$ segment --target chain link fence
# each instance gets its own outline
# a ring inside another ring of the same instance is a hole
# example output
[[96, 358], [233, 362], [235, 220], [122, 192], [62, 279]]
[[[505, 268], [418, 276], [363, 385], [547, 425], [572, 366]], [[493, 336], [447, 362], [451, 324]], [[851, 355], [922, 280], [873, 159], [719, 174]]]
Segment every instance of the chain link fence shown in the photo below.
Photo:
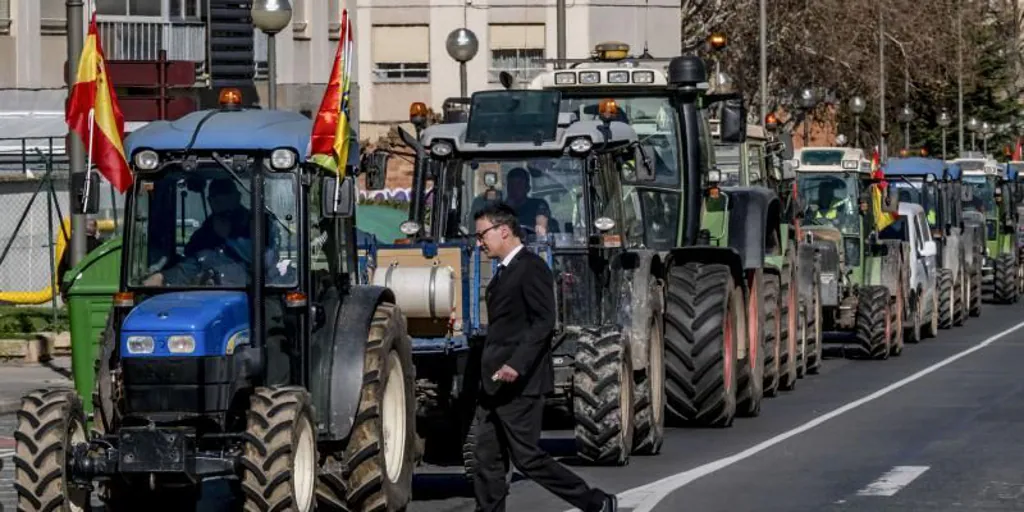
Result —
[[[69, 163], [64, 151], [64, 138], [18, 139], [0, 139], [0, 305], [52, 308], [56, 317], [57, 310], [63, 307], [60, 297], [51, 287], [63, 253], [70, 250], [69, 171]], [[101, 240], [118, 235], [117, 229], [123, 205], [123, 198], [109, 183], [101, 179], [100, 212], [92, 217], [100, 225], [109, 227], [112, 222], [101, 222], [106, 219], [113, 220], [114, 229], [99, 230], [97, 234]]]

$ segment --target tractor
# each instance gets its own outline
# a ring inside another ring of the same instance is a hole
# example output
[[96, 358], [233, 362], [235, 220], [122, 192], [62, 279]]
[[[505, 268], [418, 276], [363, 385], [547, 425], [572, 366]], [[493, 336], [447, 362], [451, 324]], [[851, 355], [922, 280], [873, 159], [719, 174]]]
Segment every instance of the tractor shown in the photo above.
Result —
[[903, 347], [903, 315], [906, 304], [905, 286], [909, 252], [906, 242], [880, 237], [876, 215], [894, 216], [899, 213], [896, 187], [887, 187], [883, 193], [880, 181], [873, 175], [871, 162], [866, 159], [863, 150], [843, 147], [805, 147], [796, 151], [792, 163], [798, 177], [797, 187], [803, 211], [799, 214], [804, 236], [810, 239], [821, 255], [821, 294], [824, 331], [844, 344], [844, 353], [859, 358], [884, 359], [901, 354]]
[[[574, 420], [575, 449], [582, 460], [595, 465], [624, 465], [632, 454], [657, 454], [662, 443], [661, 414], [654, 406], [661, 376], [641, 373], [633, 361], [661, 358], [661, 354], [634, 354], [633, 336], [639, 333], [661, 341], [661, 287], [649, 268], [654, 252], [643, 247], [645, 229], [635, 203], [625, 202], [622, 188], [654, 180], [648, 155], [631, 127], [617, 120], [619, 106], [613, 101], [602, 102], [596, 115], [585, 118], [559, 112], [560, 93], [551, 91], [499, 90], [473, 93], [464, 118], [426, 127], [423, 104], [413, 104], [411, 118], [420, 133], [417, 138], [402, 130], [401, 138], [416, 154], [412, 199], [408, 219], [400, 228], [408, 238], [377, 249], [374, 282], [395, 288], [398, 303], [407, 313], [418, 375], [419, 427], [429, 462], [448, 463], [453, 452], [461, 455], [468, 475], [473, 472], [471, 416], [480, 369], [474, 366], [487, 332], [486, 290], [498, 262], [487, 260], [476, 242], [474, 214], [492, 202], [502, 201], [518, 209], [526, 246], [546, 260], [554, 273], [557, 317], [552, 349], [556, 391], [546, 405], [567, 411]], [[460, 430], [467, 435], [460, 451], [450, 444]], [[429, 179], [435, 192], [428, 197], [425, 184]], [[660, 342], [640, 345], [660, 350]]]
[[968, 153], [952, 161], [961, 169], [961, 181], [968, 190], [962, 198], [965, 215], [984, 223], [985, 242], [982, 263], [982, 295], [984, 302], [1015, 303], [1020, 297], [1024, 283], [1024, 267], [1021, 263], [1018, 247], [1017, 220], [1017, 210], [1011, 199], [1015, 197], [1012, 184], [1008, 179], [1005, 168], [992, 159], [978, 153]]
[[[646, 228], [645, 245], [657, 250], [652, 260], [641, 263], [665, 286], [664, 359], [643, 364], [656, 374], [664, 367], [664, 414], [668, 424], [721, 427], [731, 426], [736, 415], [758, 416], [763, 396], [767, 329], [761, 329], [772, 310], [780, 311], [781, 297], [792, 296], [780, 287], [788, 280], [765, 265], [766, 255], [779, 254], [782, 249], [778, 198], [765, 189], [741, 186], [725, 192], [720, 186], [721, 175], [714, 167], [714, 146], [707, 107], [721, 102], [720, 141], [741, 144], [745, 139], [745, 113], [737, 93], [708, 94], [706, 63], [695, 55], [662, 59], [629, 56], [629, 46], [621, 43], [601, 43], [590, 59], [562, 60], [569, 67], [543, 72], [533, 79], [528, 89], [562, 92], [562, 111], [592, 116], [607, 97], [616, 101], [622, 120], [629, 123], [653, 159], [655, 180], [624, 189], [627, 203], [637, 205]], [[634, 344], [633, 355], [649, 352]], [[655, 339], [636, 335], [633, 340]], [[793, 253], [783, 255], [795, 261]]]
[[[781, 157], [786, 150], [786, 143], [775, 139], [770, 131], [758, 125], [746, 125], [747, 137], [743, 143], [724, 143], [720, 141], [720, 123], [714, 119], [711, 123], [715, 143], [715, 163], [722, 177], [722, 190], [724, 194], [734, 193], [740, 187], [752, 187], [774, 195], [782, 206], [771, 211], [780, 218], [771, 220], [771, 225], [778, 225], [778, 238], [766, 244], [779, 250], [765, 252], [765, 266], [773, 271], [768, 273], [766, 310], [764, 390], [765, 396], [775, 396], [779, 390], [794, 390], [798, 378], [819, 372], [822, 358], [819, 287], [815, 272], [815, 255], [813, 246], [804, 242], [797, 234], [798, 224], [792, 221], [792, 197], [789, 187], [795, 177], [791, 171], [787, 176]], [[791, 260], [795, 253], [800, 261]], [[781, 276], [781, 281], [776, 283], [775, 276]]]
[[[884, 174], [891, 179], [891, 183], [898, 191], [900, 202], [916, 203], [922, 206], [929, 229], [938, 249], [937, 290], [937, 323], [939, 328], [944, 329], [963, 325], [970, 315], [970, 306], [980, 300], [980, 296], [972, 296], [972, 283], [980, 281], [980, 267], [972, 265], [976, 253], [975, 238], [976, 224], [964, 223], [961, 199], [961, 184], [952, 178], [959, 175], [958, 168], [939, 159], [919, 157], [890, 158], [884, 166]], [[907, 319], [919, 319], [907, 322], [906, 326], [913, 342], [921, 339], [920, 328], [926, 318], [924, 312], [932, 309], [922, 307], [920, 291], [910, 288], [908, 296], [912, 306], [905, 312]]]
[[[94, 491], [108, 510], [192, 509], [210, 480], [227, 481], [239, 510], [397, 510], [409, 503], [416, 452], [412, 357], [405, 316], [391, 289], [358, 283], [354, 219], [356, 166], [345, 165], [340, 176], [307, 161], [312, 122], [298, 113], [243, 108], [238, 89], [224, 89], [220, 95], [221, 108], [192, 113], [176, 121], [156, 121], [129, 135], [124, 146], [135, 180], [127, 194], [119, 284], [95, 360], [95, 383], [77, 383], [91, 392], [91, 429], [79, 393], [63, 389], [39, 390], [24, 397], [18, 416], [15, 481], [20, 510], [85, 510]], [[93, 185], [80, 208], [95, 211], [99, 187]]]

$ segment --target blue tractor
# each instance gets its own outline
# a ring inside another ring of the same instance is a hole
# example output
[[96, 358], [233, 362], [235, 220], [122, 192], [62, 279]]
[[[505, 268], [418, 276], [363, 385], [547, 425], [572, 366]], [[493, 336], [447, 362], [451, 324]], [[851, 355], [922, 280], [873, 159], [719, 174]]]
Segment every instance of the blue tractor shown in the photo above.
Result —
[[229, 498], [245, 511], [398, 510], [408, 504], [415, 461], [414, 370], [405, 318], [389, 288], [364, 284], [356, 248], [354, 164], [343, 178], [306, 161], [312, 121], [297, 113], [240, 108], [240, 93], [226, 89], [220, 110], [199, 111], [172, 122], [154, 122], [130, 135], [124, 147], [136, 180], [126, 197], [119, 289], [98, 351], [92, 425], [89, 430], [81, 399], [73, 390], [55, 389], [33, 392], [25, 398], [19, 416], [15, 469], [20, 511], [87, 510], [94, 490], [109, 510], [193, 509], [210, 480], [228, 481]]

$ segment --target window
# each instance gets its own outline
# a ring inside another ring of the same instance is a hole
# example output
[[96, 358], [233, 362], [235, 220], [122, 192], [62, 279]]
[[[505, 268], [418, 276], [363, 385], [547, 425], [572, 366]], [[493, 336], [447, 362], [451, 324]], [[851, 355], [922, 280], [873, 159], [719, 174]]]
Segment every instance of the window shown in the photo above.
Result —
[[378, 82], [429, 82], [429, 29], [427, 25], [374, 25], [372, 29], [372, 54], [374, 66], [374, 80]]
[[545, 26], [541, 24], [519, 24], [515, 25], [501, 24], [492, 24], [489, 28], [489, 40], [491, 56], [491, 66], [489, 72], [489, 81], [498, 83], [500, 72], [505, 71], [511, 73], [519, 82], [528, 82], [546, 69], [543, 61], [545, 57]]
[[0, 0], [0, 20], [10, 20], [10, 5], [9, 0]]
[[207, 0], [169, 0], [169, 17], [173, 19], [179, 19], [198, 20], [205, 16]]
[[164, 2], [149, 0], [95, 0], [96, 11], [98, 15], [117, 16], [136, 16], [159, 17], [163, 16], [162, 8]]

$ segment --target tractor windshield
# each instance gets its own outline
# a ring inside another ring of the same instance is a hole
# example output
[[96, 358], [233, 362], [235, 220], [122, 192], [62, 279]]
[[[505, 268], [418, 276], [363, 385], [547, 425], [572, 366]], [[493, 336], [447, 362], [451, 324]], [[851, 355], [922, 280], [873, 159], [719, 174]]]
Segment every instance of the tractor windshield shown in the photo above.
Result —
[[[680, 150], [681, 130], [674, 110], [668, 96], [620, 97], [613, 97], [619, 108], [619, 116], [616, 120], [630, 124], [654, 161], [656, 178], [653, 184], [671, 187], [678, 186], [680, 178], [680, 164], [682, 157]], [[603, 96], [591, 98], [567, 98], [563, 95], [561, 111], [575, 113], [582, 120], [596, 119], [599, 101], [610, 96]]]
[[737, 144], [717, 144], [715, 147], [715, 157], [716, 163], [721, 173], [721, 179], [720, 186], [739, 186], [741, 183], [741, 159], [740, 146]]
[[926, 183], [923, 177], [912, 177], [903, 182], [903, 179], [893, 179], [888, 182], [897, 189], [900, 203], [913, 203], [921, 205], [924, 209], [930, 227], [935, 228], [938, 224], [938, 192], [935, 187], [934, 183]]
[[966, 186], [970, 186], [972, 190], [971, 194], [971, 200], [963, 202], [963, 207], [965, 211], [976, 211], [983, 214], [987, 217], [994, 217], [996, 214], [995, 191], [995, 184], [985, 176], [981, 175], [968, 175], [963, 177], [963, 182]]
[[799, 173], [797, 185], [801, 201], [805, 208], [802, 225], [822, 225], [833, 226], [845, 234], [859, 234], [861, 221], [859, 210], [859, 192], [857, 177], [850, 173], [805, 173]]
[[[254, 217], [250, 205], [250, 173], [229, 174], [218, 164], [202, 164], [195, 170], [187, 171], [179, 166], [171, 166], [157, 175], [141, 177], [136, 184], [133, 210], [130, 224], [128, 281], [131, 286], [159, 286], [177, 288], [241, 288], [251, 283], [252, 231]], [[297, 181], [292, 173], [272, 173], [264, 177], [265, 216], [264, 259], [267, 286], [297, 286], [296, 262], [297, 258]]]
[[465, 161], [461, 164], [467, 191], [465, 198], [471, 206], [464, 210], [463, 225], [468, 233], [473, 233], [475, 229], [474, 214], [492, 202], [503, 201], [516, 209], [520, 222], [529, 241], [539, 235], [549, 234], [564, 243], [585, 243], [588, 230], [590, 216], [585, 211], [584, 188], [587, 184], [583, 160], [568, 156], [521, 159], [508, 158], [494, 159], [483, 158]]

